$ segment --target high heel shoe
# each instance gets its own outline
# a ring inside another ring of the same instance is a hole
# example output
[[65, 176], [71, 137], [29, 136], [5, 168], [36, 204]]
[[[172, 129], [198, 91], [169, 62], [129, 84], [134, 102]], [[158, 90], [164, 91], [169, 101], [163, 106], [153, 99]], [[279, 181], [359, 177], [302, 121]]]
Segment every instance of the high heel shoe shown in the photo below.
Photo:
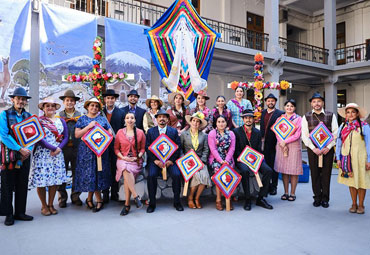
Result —
[[143, 207], [143, 202], [142, 204], [141, 199], [139, 195], [134, 199], [135, 201], [136, 206], [139, 210], [140, 209]]
[[126, 206], [128, 205], [124, 205], [123, 208], [120, 213], [121, 216], [124, 216], [128, 214], [130, 210], [130, 205]]
[[[98, 212], [104, 208], [104, 203], [102, 202], [97, 202], [97, 204], [93, 209], [94, 214], [96, 212]], [[99, 208], [98, 205], [101, 204], [101, 205]]]
[[[92, 200], [90, 200], [86, 199], [85, 204], [86, 202], [87, 208], [91, 210], [95, 208], [95, 206]], [[89, 204], [90, 202], [91, 204], [92, 205]]]

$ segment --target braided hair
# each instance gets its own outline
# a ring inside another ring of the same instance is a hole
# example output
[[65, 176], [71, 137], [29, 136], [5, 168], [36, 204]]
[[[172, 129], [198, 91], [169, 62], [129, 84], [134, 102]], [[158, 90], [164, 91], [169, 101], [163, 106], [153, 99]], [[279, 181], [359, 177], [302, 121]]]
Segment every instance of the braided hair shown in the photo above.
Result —
[[137, 135], [136, 124], [133, 129], [134, 133], [135, 146], [135, 150], [137, 159], [137, 163], [139, 166], [139, 161], [138, 154], [139, 156], [138, 147]]

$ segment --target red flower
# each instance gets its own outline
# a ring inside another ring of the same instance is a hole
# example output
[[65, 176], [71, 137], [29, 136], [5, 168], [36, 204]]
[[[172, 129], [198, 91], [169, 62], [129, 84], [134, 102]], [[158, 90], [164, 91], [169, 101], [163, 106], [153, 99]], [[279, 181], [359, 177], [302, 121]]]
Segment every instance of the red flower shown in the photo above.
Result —
[[100, 79], [102, 78], [101, 74], [97, 74], [97, 78]]
[[97, 60], [101, 60], [101, 55], [99, 54], [95, 54], [95, 59]]
[[106, 81], [110, 78], [105, 74], [102, 75], [104, 80]]
[[93, 46], [93, 50], [96, 51], [96, 46]]
[[99, 91], [99, 88], [96, 86], [93, 87], [94, 92]]
[[96, 64], [97, 65], [94, 65], [95, 70], [96, 69], [100, 68], [100, 65]]
[[76, 80], [76, 75], [72, 75], [72, 79], [74, 83]]
[[100, 94], [100, 92], [99, 91], [95, 91], [94, 94], [95, 96], [99, 96]]

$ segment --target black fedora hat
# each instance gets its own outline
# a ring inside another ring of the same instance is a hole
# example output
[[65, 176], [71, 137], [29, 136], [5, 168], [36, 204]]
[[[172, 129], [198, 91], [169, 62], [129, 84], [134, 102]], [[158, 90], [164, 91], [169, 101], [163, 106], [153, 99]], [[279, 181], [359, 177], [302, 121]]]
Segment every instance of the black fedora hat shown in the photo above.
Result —
[[155, 118], [156, 118], [160, 115], [166, 115], [168, 119], [170, 117], [169, 113], [166, 112], [166, 111], [162, 109], [160, 110], [155, 114]]
[[119, 96], [119, 94], [118, 94], [112, 89], [107, 89], [102, 95], [103, 97], [110, 96], [114, 96], [116, 98], [120, 97]]
[[274, 99], [275, 101], [279, 100], [271, 93], [263, 100], [265, 101], [270, 98]]
[[138, 90], [131, 90], [128, 94], [127, 96], [134, 95], [138, 97], [140, 97], [140, 96], [137, 91]]
[[325, 101], [324, 96], [323, 98], [319, 92], [315, 92], [309, 100], [310, 103], [313, 99], [320, 99], [324, 101]]
[[21, 87], [17, 87], [13, 92], [13, 94], [8, 96], [11, 98], [13, 98], [17, 96], [20, 97], [24, 97], [28, 99], [32, 98], [31, 97], [27, 95], [27, 93], [25, 89]]
[[244, 118], [242, 117], [254, 117], [254, 113], [253, 110], [247, 109], [243, 111], [240, 116], [240, 117]]
[[80, 99], [80, 97], [77, 97], [72, 90], [66, 90], [63, 96], [61, 96], [58, 98], [62, 100], [62, 101], [67, 97], [73, 98], [75, 101], [79, 101]]

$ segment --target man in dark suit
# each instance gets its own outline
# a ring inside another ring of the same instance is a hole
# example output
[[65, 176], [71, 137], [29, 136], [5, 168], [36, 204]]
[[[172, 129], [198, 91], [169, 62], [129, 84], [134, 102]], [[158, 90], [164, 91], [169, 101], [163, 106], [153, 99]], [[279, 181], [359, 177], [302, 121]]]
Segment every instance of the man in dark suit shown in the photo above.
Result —
[[148, 148], [154, 141], [158, 136], [162, 134], [166, 134], [170, 139], [180, 147], [181, 145], [180, 137], [179, 137], [177, 129], [171, 127], [167, 125], [169, 119], [169, 115], [165, 110], [161, 110], [155, 115], [158, 125], [158, 126], [149, 129], [146, 138], [146, 150], [148, 158], [147, 160], [148, 168], [148, 175], [147, 180], [149, 197], [150, 201], [147, 209], [147, 213], [151, 213], [155, 211], [156, 205], [157, 178], [162, 169], [162, 168], [166, 167], [168, 172], [172, 179], [172, 185], [174, 196], [174, 206], [177, 211], [183, 211], [184, 209], [180, 201], [181, 179], [182, 177], [179, 169], [175, 162], [180, 156], [180, 150], [178, 149], [170, 158], [164, 165]]
[[274, 165], [276, 153], [276, 148], [277, 140], [275, 134], [271, 129], [272, 126], [276, 121], [284, 112], [276, 108], [275, 109], [277, 99], [271, 92], [265, 99], [265, 104], [267, 105], [267, 109], [263, 110], [261, 117], [260, 128], [262, 139], [262, 149], [266, 162], [273, 171], [271, 182], [269, 189], [270, 195], [276, 195], [277, 193], [278, 177], [278, 173], [274, 169]]
[[136, 121], [136, 127], [142, 130], [144, 130], [143, 127], [143, 119], [146, 112], [146, 110], [141, 108], [136, 105], [140, 97], [140, 96], [136, 90], [131, 90], [128, 95], [128, 101], [130, 103], [126, 106], [122, 108], [124, 115], [124, 116], [129, 112], [130, 112], [134, 113]]
[[[115, 106], [116, 101], [119, 96], [113, 89], [108, 89], [103, 95], [105, 106], [103, 109], [103, 111], [107, 118], [115, 134], [119, 131], [118, 130], [124, 127], [124, 115], [123, 111]], [[111, 167], [110, 166], [111, 172], [111, 200], [118, 201], [118, 183], [115, 179], [116, 173], [116, 165], [117, 157], [114, 152], [114, 139], [109, 147], [109, 156]], [[109, 189], [103, 191], [103, 199], [104, 203], [109, 203]]]
[[[259, 130], [253, 127], [254, 121], [254, 114], [252, 110], [247, 109], [242, 112], [241, 116], [243, 119], [244, 125], [238, 128], [234, 129], [236, 140], [235, 151], [234, 156], [237, 168], [242, 176], [241, 181], [245, 195], [246, 200], [243, 208], [248, 211], [251, 210], [251, 200], [250, 187], [249, 183], [251, 178], [255, 178], [255, 174], [251, 171], [249, 167], [243, 163], [236, 160], [243, 151], [247, 145], [260, 152], [261, 152], [261, 134]], [[269, 185], [272, 173], [272, 169], [263, 161], [260, 167], [259, 172], [262, 176], [262, 181], [263, 187], [261, 187], [256, 201], [256, 205], [268, 209], [274, 209], [264, 198], [268, 193]]]

